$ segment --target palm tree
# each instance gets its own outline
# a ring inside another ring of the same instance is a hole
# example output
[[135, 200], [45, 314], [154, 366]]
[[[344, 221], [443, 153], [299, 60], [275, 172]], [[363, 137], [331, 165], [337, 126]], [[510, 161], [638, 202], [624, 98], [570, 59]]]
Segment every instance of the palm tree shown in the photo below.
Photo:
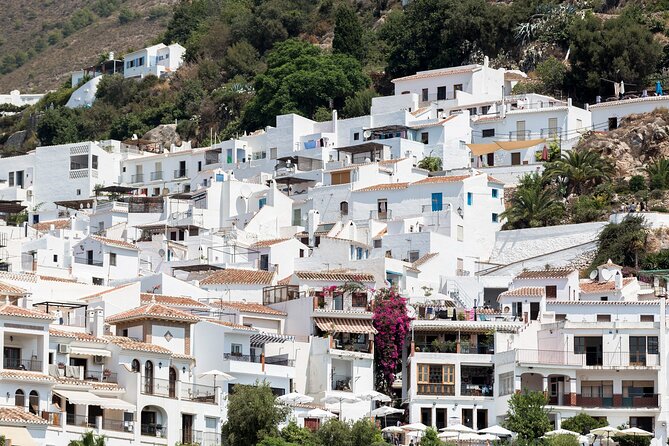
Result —
[[90, 431], [83, 433], [80, 440], [73, 440], [69, 442], [68, 446], [105, 446], [106, 441], [104, 436], [98, 436], [93, 433], [93, 431]]
[[501, 214], [502, 218], [507, 220], [505, 227], [507, 229], [519, 229], [523, 228], [547, 226], [559, 223], [564, 213], [564, 206], [561, 201], [557, 200], [552, 190], [544, 185], [541, 176], [534, 174], [523, 178], [513, 195], [511, 199], [511, 206]]
[[559, 159], [553, 162], [547, 164], [545, 174], [547, 178], [556, 180], [565, 186], [567, 194], [576, 194], [580, 195], [589, 191], [597, 185], [605, 181], [610, 180], [614, 170], [613, 164], [599, 154], [589, 149], [583, 150], [573, 150], [563, 153]]
[[440, 157], [430, 155], [424, 158], [416, 165], [420, 168], [425, 169], [431, 172], [439, 171], [442, 170], [442, 161]]
[[658, 158], [646, 166], [645, 170], [648, 175], [649, 181], [650, 189], [666, 189], [669, 185], [669, 159], [665, 158]]

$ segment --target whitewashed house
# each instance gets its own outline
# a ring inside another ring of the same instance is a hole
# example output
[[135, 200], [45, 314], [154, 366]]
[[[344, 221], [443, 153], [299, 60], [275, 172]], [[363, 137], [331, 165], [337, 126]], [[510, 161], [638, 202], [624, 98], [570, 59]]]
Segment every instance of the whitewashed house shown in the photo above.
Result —
[[139, 270], [139, 252], [135, 245], [121, 240], [117, 240], [91, 235], [72, 246], [72, 275], [82, 281], [100, 285], [107, 285], [114, 281], [135, 278]]

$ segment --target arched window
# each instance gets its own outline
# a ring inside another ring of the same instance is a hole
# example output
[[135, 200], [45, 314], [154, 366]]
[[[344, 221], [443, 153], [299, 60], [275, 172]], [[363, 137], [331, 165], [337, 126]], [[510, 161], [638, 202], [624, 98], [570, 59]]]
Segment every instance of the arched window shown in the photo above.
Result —
[[169, 372], [169, 383], [168, 387], [169, 395], [170, 398], [176, 398], [176, 386], [177, 378], [178, 374], [176, 369], [174, 367], [170, 367]]
[[342, 216], [344, 216], [348, 215], [348, 202], [346, 201], [342, 201], [340, 204], [340, 212]]
[[131, 365], [131, 371], [139, 373], [140, 371], [140, 364], [139, 360], [135, 359], [133, 359]]
[[29, 411], [34, 414], [37, 415], [39, 412], [39, 395], [37, 391], [33, 390], [32, 390], [29, 395]]
[[15, 406], [24, 407], [25, 405], [25, 394], [22, 389], [17, 389], [15, 393]]
[[154, 388], [154, 372], [153, 363], [150, 361], [146, 361], [144, 369], [144, 386], [145, 394], [152, 395]]

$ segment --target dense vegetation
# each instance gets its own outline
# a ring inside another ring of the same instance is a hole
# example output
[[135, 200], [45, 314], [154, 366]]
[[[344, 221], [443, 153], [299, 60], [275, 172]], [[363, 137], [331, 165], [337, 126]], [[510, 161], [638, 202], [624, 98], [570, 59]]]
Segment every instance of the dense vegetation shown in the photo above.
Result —
[[[162, 42], [181, 42], [187, 49], [187, 65], [170, 80], [146, 80], [138, 86], [116, 79], [106, 81], [114, 86], [100, 92], [90, 111], [69, 111], [61, 108], [67, 97], [65, 85], [58, 94], [65, 100], [50, 98], [23, 112], [49, 120], [42, 128], [32, 128], [22, 115], [0, 119], [0, 145], [14, 131], [25, 129], [37, 131], [20, 150], [31, 148], [38, 143], [67, 142], [84, 139], [125, 138], [161, 123], [180, 122], [180, 136], [206, 145], [211, 131], [220, 139], [274, 124], [275, 114], [294, 112], [319, 120], [328, 119], [331, 109], [336, 107], [344, 118], [368, 113], [372, 96], [391, 93], [390, 78], [421, 70], [483, 61], [483, 55], [491, 56], [493, 65], [527, 70], [534, 79], [519, 85], [517, 90], [567, 94], [579, 101], [592, 101], [594, 94], [611, 94], [610, 79], [623, 79], [632, 88], [641, 89], [657, 78], [666, 64], [660, 39], [653, 36], [665, 32], [664, 16], [654, 15], [657, 5], [619, 7], [615, 1], [561, 4], [550, 0], [518, 0], [509, 4], [472, 0], [414, 0], [404, 9], [394, 0], [353, 2], [348, 0], [191, 0], [180, 2], [174, 9]], [[70, 18], [70, 23], [52, 31], [54, 37], [111, 13], [118, 14], [119, 21], [133, 20], [133, 12], [118, 1], [97, 3]], [[117, 93], [124, 98], [119, 107], [114, 97]], [[163, 10], [154, 12], [157, 18], [167, 13]]]

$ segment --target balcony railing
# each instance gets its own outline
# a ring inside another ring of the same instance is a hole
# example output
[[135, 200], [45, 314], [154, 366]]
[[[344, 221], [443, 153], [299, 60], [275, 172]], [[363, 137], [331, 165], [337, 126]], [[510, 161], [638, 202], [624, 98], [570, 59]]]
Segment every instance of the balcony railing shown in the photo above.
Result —
[[[258, 363], [262, 363], [262, 357], [259, 355], [246, 355], [231, 353], [224, 353], [224, 359], [228, 360], [244, 362]], [[278, 365], [293, 367], [294, 365], [294, 360], [286, 358], [285, 356], [269, 356], [264, 359], [265, 364]]]
[[509, 134], [509, 140], [512, 141], [523, 141], [531, 139], [530, 136], [532, 131], [528, 130], [523, 130], [521, 131], [510, 131]]
[[200, 446], [220, 446], [222, 443], [222, 434], [218, 432], [212, 431], [183, 430], [182, 430], [180, 430], [179, 438], [182, 444], [196, 444]]
[[66, 413], [66, 424], [72, 426], [76, 426], [88, 428], [95, 428], [95, 418], [89, 418], [88, 416], [71, 413]]
[[641, 361], [641, 357], [634, 352], [612, 352], [590, 351], [577, 354], [571, 351], [551, 350], [538, 350], [520, 349], [516, 351], [516, 361], [522, 363], [578, 366], [587, 367], [651, 367], [660, 365], [660, 360], [659, 355], [653, 354], [647, 354]]
[[131, 183], [140, 183], [144, 182], [144, 174], [135, 174], [131, 175]]
[[158, 437], [165, 437], [167, 433], [167, 428], [166, 424], [148, 423], [150, 424], [140, 424], [140, 431], [141, 435], [147, 436]]
[[176, 381], [172, 381], [168, 380], [155, 378], [149, 379], [144, 378], [141, 388], [141, 393], [146, 395], [150, 395], [176, 399], [176, 388], [177, 384]]
[[184, 400], [199, 402], [214, 404], [216, 403], [215, 392], [215, 387], [197, 384], [181, 383], [181, 399]]
[[352, 392], [352, 384], [353, 380], [351, 376], [343, 375], [334, 375], [332, 378], [332, 389], [339, 391], [347, 391]]
[[120, 432], [125, 432], [132, 433], [134, 429], [133, 428], [134, 422], [128, 421], [118, 420], [114, 420], [103, 418], [102, 421], [102, 429], [111, 431]]
[[117, 377], [117, 373], [108, 371], [86, 371], [84, 378], [85, 381], [103, 382], [114, 383], [118, 383]]
[[26, 360], [10, 358], [4, 358], [3, 365], [4, 369], [20, 370], [42, 372], [42, 361], [30, 359]]
[[85, 258], [79, 257], [75, 257], [74, 259], [76, 264], [82, 264], [94, 266], [103, 266], [103, 261]]
[[276, 303], [285, 302], [291, 300], [298, 299], [305, 296], [306, 292], [300, 292], [298, 285], [276, 285], [278, 286], [263, 287], [263, 305], [268, 305]]
[[174, 179], [186, 177], [187, 175], [187, 169], [178, 169], [174, 170]]
[[485, 385], [467, 384], [461, 384], [461, 395], [466, 396], [488, 396], [493, 397], [493, 388], [492, 384]]
[[163, 178], [163, 172], [161, 171], [150, 172], [150, 177], [151, 181], [162, 180]]
[[[659, 406], [658, 394], [648, 394], [650, 395], [640, 396], [624, 397], [621, 395], [615, 395], [604, 397], [586, 397], [581, 395], [577, 395], [576, 400], [576, 405], [581, 407], [590, 408], [654, 408]], [[563, 401], [570, 401], [566, 395]]]
[[63, 414], [60, 412], [56, 412], [42, 411], [41, 414], [42, 419], [46, 420], [50, 426], [60, 426], [61, 421], [60, 421]]
[[392, 218], [392, 212], [391, 210], [383, 211], [374, 210], [370, 211], [370, 219], [373, 219], [382, 221], [391, 220]]
[[224, 353], [224, 359], [228, 360], [244, 362], [260, 363], [260, 355], [247, 355], [232, 353]]
[[417, 394], [422, 395], [431, 395], [454, 396], [455, 394], [455, 385], [453, 384], [422, 383], [417, 383]]

